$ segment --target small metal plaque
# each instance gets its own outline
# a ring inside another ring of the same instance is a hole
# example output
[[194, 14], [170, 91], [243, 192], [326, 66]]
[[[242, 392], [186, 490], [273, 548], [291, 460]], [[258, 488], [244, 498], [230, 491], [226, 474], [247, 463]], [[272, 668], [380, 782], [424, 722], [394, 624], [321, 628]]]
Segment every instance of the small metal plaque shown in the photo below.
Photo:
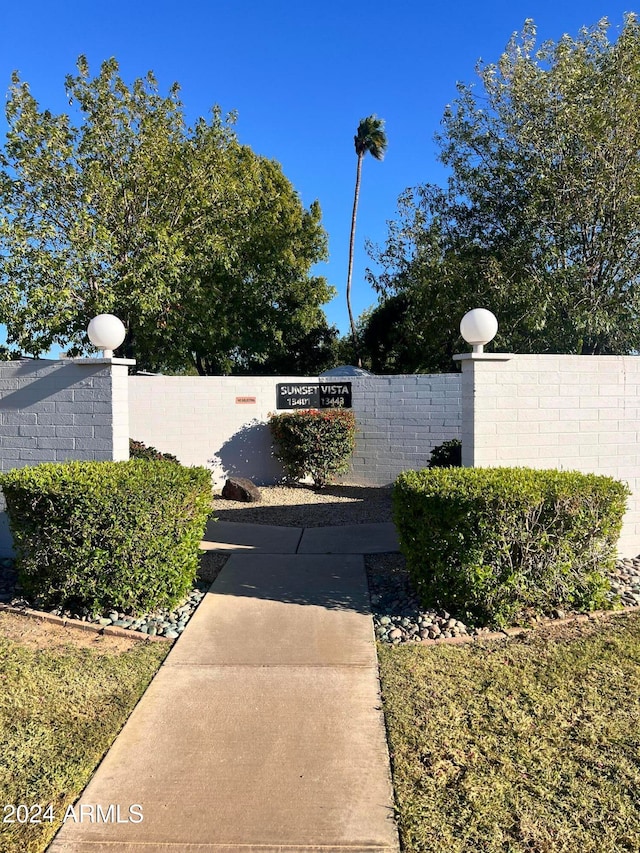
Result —
[[236, 404], [256, 404], [256, 396], [236, 396], [235, 401]]

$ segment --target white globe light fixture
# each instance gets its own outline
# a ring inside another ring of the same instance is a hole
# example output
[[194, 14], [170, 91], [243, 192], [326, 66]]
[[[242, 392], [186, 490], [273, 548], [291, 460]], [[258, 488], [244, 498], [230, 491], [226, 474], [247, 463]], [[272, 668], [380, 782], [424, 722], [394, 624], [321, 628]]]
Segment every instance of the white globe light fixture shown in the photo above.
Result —
[[126, 333], [125, 327], [120, 319], [113, 315], [109, 314], [100, 314], [93, 318], [88, 325], [87, 332], [89, 338], [92, 344], [97, 348], [102, 349], [104, 358], [109, 358], [113, 357], [113, 350], [120, 346], [124, 340]]
[[484, 345], [490, 342], [496, 335], [498, 328], [498, 323], [496, 317], [491, 311], [481, 308], [477, 308], [471, 310], [464, 315], [460, 323], [460, 332], [465, 341], [472, 346], [472, 352], [482, 353]]

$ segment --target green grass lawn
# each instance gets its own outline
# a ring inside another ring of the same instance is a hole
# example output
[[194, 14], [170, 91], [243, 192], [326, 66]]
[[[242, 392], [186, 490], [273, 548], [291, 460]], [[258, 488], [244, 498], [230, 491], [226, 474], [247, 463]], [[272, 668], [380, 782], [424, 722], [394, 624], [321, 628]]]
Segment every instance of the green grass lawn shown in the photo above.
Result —
[[[68, 805], [77, 798], [89, 780], [95, 768], [121, 728], [167, 653], [170, 645], [103, 638], [71, 636], [72, 632], [41, 625], [42, 632], [14, 616], [9, 621], [5, 613], [0, 624], [0, 807], [0, 852], [38, 853], [44, 850], [56, 831]], [[38, 817], [37, 805], [54, 816], [53, 822], [40, 816], [41, 823], [17, 821], [18, 814], [6, 807], [21, 805], [29, 807], [28, 818]]]
[[534, 632], [521, 638], [462, 646], [379, 646], [383, 693], [401, 838], [405, 853], [597, 853], [620, 853], [640, 850], [640, 614], [625, 614], [598, 622]]

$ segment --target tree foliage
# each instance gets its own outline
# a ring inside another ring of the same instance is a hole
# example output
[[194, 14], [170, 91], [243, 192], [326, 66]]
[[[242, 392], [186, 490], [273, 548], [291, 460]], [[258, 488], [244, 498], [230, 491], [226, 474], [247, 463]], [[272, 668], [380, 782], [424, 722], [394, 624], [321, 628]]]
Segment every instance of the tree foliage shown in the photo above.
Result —
[[399, 201], [399, 217], [391, 223], [385, 248], [371, 251], [382, 267], [382, 274], [368, 276], [384, 298], [393, 295], [403, 299], [402, 330], [419, 340], [424, 353], [419, 365], [409, 362], [412, 369], [451, 369], [450, 355], [459, 343], [459, 320], [470, 307], [487, 307], [497, 315], [500, 325], [495, 347], [523, 352], [626, 353], [639, 348], [640, 208], [640, 28], [634, 15], [627, 15], [617, 41], [609, 41], [607, 19], [577, 35], [537, 46], [535, 23], [530, 20], [512, 37], [498, 63], [477, 66], [481, 89], [461, 83], [456, 101], [445, 110], [442, 132], [437, 136], [442, 162], [451, 169], [446, 189], [427, 184], [404, 192]]
[[73, 116], [41, 110], [26, 84], [14, 73], [7, 104], [8, 135], [0, 159], [0, 321], [7, 325], [10, 348], [37, 356], [57, 343], [79, 354], [87, 345], [85, 331], [90, 318], [100, 312], [115, 312], [128, 326], [127, 354], [136, 357], [140, 368], [185, 370], [194, 365], [202, 374], [258, 370], [267, 360], [296, 350], [288, 344], [331, 334], [320, 306], [330, 299], [333, 292], [324, 279], [310, 275], [311, 266], [326, 256], [326, 238], [317, 201], [306, 210], [278, 164], [240, 144], [233, 129], [234, 114], [224, 117], [215, 107], [209, 120], [202, 118], [188, 128], [176, 83], [162, 96], [152, 72], [127, 87], [113, 58], [102, 64], [99, 75], [91, 78], [86, 60], [80, 56], [77, 74], [64, 81]]

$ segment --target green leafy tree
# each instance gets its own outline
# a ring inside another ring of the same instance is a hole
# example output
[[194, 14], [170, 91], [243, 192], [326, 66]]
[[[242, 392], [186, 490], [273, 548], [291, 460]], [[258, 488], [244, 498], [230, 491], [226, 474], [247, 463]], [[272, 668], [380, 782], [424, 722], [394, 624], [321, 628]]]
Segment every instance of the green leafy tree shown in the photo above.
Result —
[[278, 163], [259, 156], [238, 142], [233, 129], [234, 115], [223, 118], [218, 109], [187, 128], [177, 84], [162, 96], [152, 73], [127, 87], [113, 58], [102, 64], [99, 75], [91, 78], [86, 60], [80, 56], [77, 75], [66, 77], [66, 90], [74, 115], [56, 115], [40, 108], [26, 84], [14, 73], [7, 104], [8, 135], [0, 157], [0, 322], [6, 323], [11, 350], [38, 355], [57, 343], [79, 354], [87, 346], [85, 330], [91, 316], [108, 311], [120, 315], [128, 329], [126, 354], [136, 358], [140, 368], [211, 373], [256, 370], [283, 349], [289, 335], [304, 336], [328, 327], [321, 306], [334, 294], [324, 279], [308, 274], [312, 265], [326, 256], [326, 239], [317, 202], [306, 210]]
[[409, 295], [402, 292], [391, 296], [379, 305], [370, 313], [362, 333], [362, 347], [370, 363], [372, 372], [376, 374], [392, 374], [420, 371], [425, 356], [419, 331], [410, 327], [411, 319]]
[[[197, 275], [190, 280], [191, 295], [186, 301], [188, 332], [185, 339], [196, 358], [198, 369], [202, 373], [269, 372], [268, 361], [277, 361], [289, 371], [302, 371], [304, 367], [293, 358], [297, 347], [330, 333], [320, 306], [334, 295], [324, 278], [308, 275], [311, 265], [325, 258], [326, 236], [320, 224], [321, 212], [317, 201], [307, 211], [303, 208], [296, 193], [276, 162], [257, 157], [248, 148], [242, 147], [232, 171], [232, 179], [239, 187], [240, 208], [226, 239], [223, 252], [213, 249], [202, 257], [203, 243], [192, 248], [201, 258]], [[199, 318], [209, 305], [216, 305], [216, 316], [205, 326]], [[177, 334], [184, 334], [181, 322]]]
[[627, 353], [640, 347], [638, 282], [640, 274], [640, 29], [634, 15], [627, 15], [617, 41], [609, 42], [607, 19], [577, 35], [537, 46], [535, 25], [527, 20], [521, 34], [515, 33], [497, 64], [478, 66], [481, 92], [469, 85], [459, 85], [459, 98], [446, 110], [439, 140], [442, 161], [452, 172], [445, 190], [429, 184], [408, 191], [400, 198], [400, 216], [391, 224], [385, 249], [373, 252], [384, 272], [369, 278], [384, 297], [402, 293], [408, 307], [402, 319], [406, 334], [420, 335], [426, 349], [421, 369], [450, 369], [449, 355], [459, 343], [459, 320], [468, 308], [483, 306], [495, 312], [501, 325], [494, 346], [519, 352]]
[[[372, 115], [361, 120], [354, 138], [355, 149], [357, 157], [357, 167], [350, 235], [348, 270], [346, 290], [346, 298], [354, 349], [357, 355], [359, 350], [358, 341], [358, 335], [353, 315], [351, 303], [351, 295], [357, 212], [361, 181], [362, 165], [364, 157], [368, 153], [378, 160], [382, 160], [388, 144], [383, 121]], [[358, 356], [358, 364], [360, 360]]]
[[303, 333], [292, 328], [280, 346], [272, 348], [267, 359], [260, 364], [260, 373], [267, 375], [294, 375], [313, 376], [336, 365], [338, 348], [338, 331], [336, 327], [329, 327], [325, 321], [321, 322], [309, 331]]

